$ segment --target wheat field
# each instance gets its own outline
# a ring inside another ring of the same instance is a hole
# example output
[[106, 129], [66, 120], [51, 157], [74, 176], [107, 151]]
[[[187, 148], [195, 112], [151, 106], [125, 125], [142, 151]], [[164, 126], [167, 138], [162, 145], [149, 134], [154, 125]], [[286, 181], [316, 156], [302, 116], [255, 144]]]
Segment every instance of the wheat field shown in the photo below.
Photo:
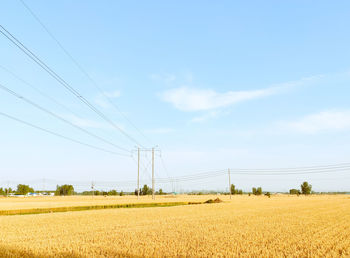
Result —
[[4, 198], [0, 197], [0, 210], [9, 210], [28, 209], [43, 208], [64, 207], [79, 206], [102, 205], [118, 204], [139, 203], [150, 203], [155, 202], [159, 203], [166, 202], [193, 201], [204, 201], [210, 198], [217, 198], [213, 194], [212, 196], [202, 195], [168, 195], [156, 196], [156, 201], [152, 200], [151, 195], [147, 196], [140, 196], [139, 200], [136, 196], [131, 196], [125, 195], [127, 196], [69, 196], [37, 197], [16, 198], [14, 197], [8, 198]]
[[[220, 196], [222, 203], [155, 208], [116, 209], [15, 216], [0, 216], [0, 256], [9, 257], [46, 257], [50, 256], [79, 257], [238, 257], [350, 257], [350, 197], [345, 195], [333, 196], [285, 196], [260, 197], [234, 196], [231, 201], [227, 196]], [[181, 196], [175, 200], [207, 198], [211, 196]], [[132, 197], [125, 197], [124, 201]]]

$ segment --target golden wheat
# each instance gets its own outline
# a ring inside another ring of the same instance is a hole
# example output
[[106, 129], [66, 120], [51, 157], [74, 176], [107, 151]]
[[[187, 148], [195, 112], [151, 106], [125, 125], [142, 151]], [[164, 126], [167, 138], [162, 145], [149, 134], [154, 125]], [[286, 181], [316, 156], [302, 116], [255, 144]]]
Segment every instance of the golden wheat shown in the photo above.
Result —
[[[270, 198], [262, 197], [234, 196], [230, 202], [227, 196], [221, 196], [225, 203], [160, 208], [118, 209], [15, 216], [0, 216], [0, 256], [59, 256], [92, 257], [138, 256], [159, 257], [174, 257], [178, 256], [203, 257], [214, 256], [229, 257], [235, 256], [250, 257], [345, 257], [350, 256], [350, 197], [344, 196], [312, 196], [308, 197], [274, 196]], [[175, 200], [190, 199], [194, 197], [180, 197]], [[200, 198], [209, 198], [208, 195]]]

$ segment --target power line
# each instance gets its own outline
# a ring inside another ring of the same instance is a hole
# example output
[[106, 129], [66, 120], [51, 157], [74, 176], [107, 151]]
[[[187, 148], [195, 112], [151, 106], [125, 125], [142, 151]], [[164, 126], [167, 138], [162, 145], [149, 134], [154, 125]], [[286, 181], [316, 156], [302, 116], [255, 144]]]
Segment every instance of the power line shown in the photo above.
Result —
[[89, 144], [74, 139], [63, 135], [46, 129], [35, 125], [17, 118], [2, 112], [0, 112], [0, 116], [1, 115], [10, 119], [26, 125], [31, 127], [45, 132], [52, 135], [71, 141], [76, 143], [82, 145], [98, 150], [112, 154], [116, 155], [125, 156], [130, 156], [125, 154], [119, 153], [102, 148]]
[[[250, 169], [248, 172], [246, 169], [231, 169], [232, 174], [236, 174], [250, 176], [275, 176], [294, 175], [313, 174], [332, 173], [346, 171], [350, 171], [350, 163], [342, 163], [338, 164], [321, 166], [301, 167], [288, 168], [284, 168], [285, 173], [280, 168], [279, 172], [272, 173], [262, 172], [258, 169], [254, 170]], [[220, 176], [228, 174], [226, 170], [216, 170], [218, 171], [213, 171], [195, 174], [184, 176], [170, 178], [171, 181], [187, 181], [198, 180]], [[157, 181], [162, 183], [169, 182], [169, 179], [165, 178], [158, 178]]]
[[293, 167], [275, 168], [249, 168], [246, 169], [242, 168], [233, 168], [233, 170], [238, 171], [279, 171], [294, 170], [298, 170], [313, 169], [328, 168], [332, 168], [342, 166], [350, 166], [350, 163], [336, 163], [338, 164], [321, 165], [307, 166], [297, 167]]
[[25, 54], [36, 63], [53, 78], [58, 82], [71, 93], [87, 106], [94, 112], [120, 132], [126, 137], [130, 140], [137, 144], [138, 146], [142, 146], [141, 144], [118, 126], [98, 109], [86, 99], [82, 95], [63, 79], [39, 58], [21, 42], [15, 37], [7, 30], [0, 24], [0, 33], [2, 34], [16, 46]]
[[46, 98], [62, 108], [80, 118], [81, 117], [72, 110], [65, 105], [59, 102], [52, 97], [48, 95], [36, 87], [19, 76], [5, 67], [1, 65], [0, 64], [0, 68], [11, 75], [13, 77], [24, 84], [28, 86], [34, 90], [42, 96]]
[[7, 92], [25, 102], [48, 114], [63, 122], [68, 124], [73, 127], [95, 138], [114, 147], [124, 151], [129, 152], [128, 150], [113, 143], [99, 136], [94, 134], [75, 124], [52, 112], [37, 104], [30, 100], [11, 90], [5, 86], [1, 84], [0, 85], [0, 89], [1, 89]]
[[126, 116], [114, 102], [110, 100], [110, 99], [105, 93], [99, 85], [92, 77], [74, 57], [68, 51], [58, 39], [54, 35], [48, 28], [34, 12], [23, 0], [20, 0], [20, 1], [33, 17], [41, 26], [46, 32], [56, 43], [59, 47], [66, 55], [76, 66], [86, 77], [92, 84], [105, 98], [120, 115], [141, 135], [148, 141], [150, 142], [149, 138]]

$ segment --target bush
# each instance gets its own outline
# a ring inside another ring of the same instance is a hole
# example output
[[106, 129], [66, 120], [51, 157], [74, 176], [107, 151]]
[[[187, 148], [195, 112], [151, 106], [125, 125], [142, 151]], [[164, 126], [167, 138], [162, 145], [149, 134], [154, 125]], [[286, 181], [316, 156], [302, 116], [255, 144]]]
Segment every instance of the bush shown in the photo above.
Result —
[[300, 190], [296, 189], [290, 189], [289, 192], [291, 195], [300, 195], [301, 194]]
[[210, 199], [206, 201], [204, 202], [206, 203], [210, 203], [208, 204], [213, 203], [220, 203], [223, 201], [221, 199], [217, 198], [216, 199], [212, 200], [214, 199]]

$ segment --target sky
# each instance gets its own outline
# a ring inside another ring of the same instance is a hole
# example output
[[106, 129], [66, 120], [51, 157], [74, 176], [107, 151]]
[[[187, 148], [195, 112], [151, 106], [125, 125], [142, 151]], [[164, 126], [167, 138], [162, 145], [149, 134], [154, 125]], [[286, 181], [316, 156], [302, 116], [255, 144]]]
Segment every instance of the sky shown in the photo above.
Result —
[[[117, 130], [93, 112], [0, 34], [0, 84], [65, 119], [71, 123], [128, 150], [129, 157], [115, 155], [74, 143], [27, 126], [0, 115], [0, 187], [22, 182], [35, 184], [39, 187], [54, 187], [57, 182], [79, 182], [82, 189], [93, 180], [99, 190], [114, 182], [135, 181], [137, 176], [136, 144], [149, 148], [157, 145], [161, 152], [156, 152], [155, 163], [156, 178], [184, 176], [203, 172], [232, 168], [231, 182], [247, 192], [254, 186], [262, 186], [263, 190], [284, 191], [298, 187], [305, 179], [312, 184], [315, 191], [350, 191], [350, 171], [307, 175], [256, 176], [234, 175], [234, 168], [278, 168], [327, 165], [349, 162], [350, 146], [350, 52], [349, 17], [350, 5], [348, 1], [110, 1], [62, 1], [23, 0], [64, 48], [102, 91], [98, 90], [19, 0], [3, 0], [0, 12], [0, 24], [18, 39], [123, 131]], [[85, 143], [118, 152], [115, 148], [57, 119], [0, 89], [0, 112]], [[155, 185], [157, 189], [181, 191], [200, 189], [224, 190], [228, 188], [227, 175], [202, 180]], [[141, 157], [141, 184], [150, 182], [150, 152], [142, 152]], [[113, 183], [117, 189], [134, 190], [134, 186]], [[118, 107], [119, 113], [111, 103]]]

